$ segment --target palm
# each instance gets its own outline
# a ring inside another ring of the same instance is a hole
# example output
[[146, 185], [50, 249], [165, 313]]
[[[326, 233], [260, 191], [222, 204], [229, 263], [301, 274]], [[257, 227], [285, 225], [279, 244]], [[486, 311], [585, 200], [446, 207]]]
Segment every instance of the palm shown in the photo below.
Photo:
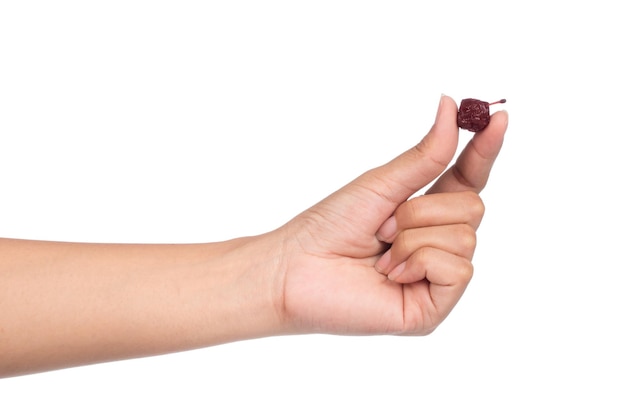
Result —
[[417, 325], [405, 326], [405, 318], [421, 324], [420, 329], [428, 328], [420, 311], [428, 290], [425, 283], [407, 284], [403, 285], [392, 282], [373, 268], [376, 259], [387, 246], [375, 238], [375, 234], [380, 225], [393, 211], [390, 205], [373, 192], [350, 185], [301, 215], [290, 223], [298, 249], [285, 285], [285, 306], [290, 315], [301, 323], [298, 327], [317, 332], [356, 334], [397, 333], [407, 329], [415, 330]]

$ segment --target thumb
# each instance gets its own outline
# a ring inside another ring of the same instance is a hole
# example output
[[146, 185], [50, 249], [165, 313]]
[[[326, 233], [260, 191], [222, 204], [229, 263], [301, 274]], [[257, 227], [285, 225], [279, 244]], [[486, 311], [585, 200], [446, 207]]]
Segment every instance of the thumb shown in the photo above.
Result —
[[447, 96], [442, 95], [434, 124], [428, 134], [418, 144], [384, 165], [370, 171], [364, 175], [368, 189], [372, 190], [378, 195], [384, 197], [393, 204], [392, 212], [401, 203], [435, 179], [445, 170], [454, 156], [458, 144], [457, 107], [453, 99]]

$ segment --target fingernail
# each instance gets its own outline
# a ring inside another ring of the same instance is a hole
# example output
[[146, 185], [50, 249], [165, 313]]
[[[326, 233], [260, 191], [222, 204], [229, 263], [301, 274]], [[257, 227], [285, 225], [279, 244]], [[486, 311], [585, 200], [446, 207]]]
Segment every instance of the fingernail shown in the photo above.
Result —
[[386, 271], [391, 261], [391, 250], [389, 249], [381, 256], [374, 266], [377, 271], [378, 272], [384, 274]]
[[396, 216], [392, 216], [386, 220], [379, 229], [376, 235], [377, 239], [381, 241], [388, 242], [395, 235], [397, 228]]
[[441, 94], [440, 101], [439, 103], [435, 121], [435, 124], [439, 121], [443, 106], [442, 106], [444, 99], [446, 96], [445, 94]]
[[395, 267], [388, 275], [388, 279], [392, 281], [395, 281], [398, 277], [404, 270], [406, 266], [406, 262], [402, 262], [402, 263]]

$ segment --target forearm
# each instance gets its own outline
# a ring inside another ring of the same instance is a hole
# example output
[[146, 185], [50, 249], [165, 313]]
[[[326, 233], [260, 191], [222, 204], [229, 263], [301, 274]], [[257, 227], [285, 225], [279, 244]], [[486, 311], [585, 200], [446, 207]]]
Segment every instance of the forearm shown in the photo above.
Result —
[[212, 244], [164, 245], [59, 243], [0, 239], [0, 377], [98, 362], [178, 351], [280, 333], [281, 319], [275, 305], [276, 290], [271, 284], [275, 266], [271, 253], [263, 254], [272, 247], [262, 242], [272, 238], [262, 236]]

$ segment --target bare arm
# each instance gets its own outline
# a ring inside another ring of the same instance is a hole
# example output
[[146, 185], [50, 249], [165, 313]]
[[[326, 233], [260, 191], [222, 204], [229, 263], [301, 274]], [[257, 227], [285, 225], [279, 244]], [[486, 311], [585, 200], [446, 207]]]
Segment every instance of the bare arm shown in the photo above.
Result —
[[84, 364], [177, 351], [278, 333], [280, 322], [272, 302], [277, 300], [262, 279], [275, 276], [272, 258], [258, 251], [276, 246], [258, 244], [271, 238], [262, 236], [211, 244], [167, 245], [64, 243], [0, 239], [0, 377]]

